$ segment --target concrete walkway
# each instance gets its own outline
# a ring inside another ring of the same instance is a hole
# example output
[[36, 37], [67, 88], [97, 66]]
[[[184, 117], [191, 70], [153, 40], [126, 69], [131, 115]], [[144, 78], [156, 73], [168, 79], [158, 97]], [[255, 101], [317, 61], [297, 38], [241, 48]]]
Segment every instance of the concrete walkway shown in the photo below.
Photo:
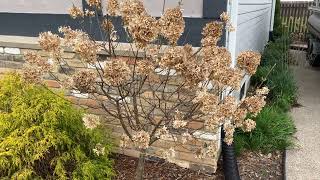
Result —
[[293, 108], [291, 113], [294, 120], [297, 128], [297, 133], [294, 135], [297, 139], [297, 147], [291, 150], [287, 150], [286, 169], [286, 174], [287, 180], [320, 180], [320, 69], [311, 68], [310, 66], [305, 63], [302, 55], [300, 60], [299, 65], [293, 68], [296, 80], [299, 87], [299, 97], [298, 102], [303, 107]]

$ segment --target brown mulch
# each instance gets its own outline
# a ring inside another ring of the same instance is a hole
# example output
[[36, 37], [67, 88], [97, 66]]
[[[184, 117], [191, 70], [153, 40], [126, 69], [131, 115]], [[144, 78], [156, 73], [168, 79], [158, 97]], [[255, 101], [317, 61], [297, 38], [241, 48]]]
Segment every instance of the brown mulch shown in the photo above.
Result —
[[[244, 152], [241, 156], [237, 158], [239, 167], [240, 175], [242, 180], [250, 179], [263, 179], [278, 180], [282, 179], [282, 154], [277, 152], [264, 155], [264, 154], [253, 152]], [[170, 163], [163, 161], [153, 161], [146, 161], [145, 168], [145, 173], [144, 175], [145, 179], [156, 180], [224, 180], [221, 160], [218, 165], [218, 169], [216, 173], [211, 175], [209, 174], [203, 174], [203, 173], [182, 168]], [[135, 168], [137, 163], [137, 158], [130, 157], [123, 155], [118, 154], [114, 156], [115, 164], [115, 170], [117, 174], [115, 180], [130, 180], [134, 179], [135, 172]]]

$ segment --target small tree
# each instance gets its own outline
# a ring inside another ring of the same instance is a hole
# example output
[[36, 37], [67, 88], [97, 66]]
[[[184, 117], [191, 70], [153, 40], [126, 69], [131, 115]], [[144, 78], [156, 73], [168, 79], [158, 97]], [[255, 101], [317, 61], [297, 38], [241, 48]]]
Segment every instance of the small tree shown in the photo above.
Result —
[[[225, 142], [232, 144], [234, 130], [239, 127], [250, 132], [255, 126], [255, 121], [245, 117], [255, 117], [265, 104], [265, 95], [269, 92], [267, 88], [258, 89], [254, 95], [239, 102], [233, 96], [234, 91], [239, 90], [241, 81], [246, 74], [254, 74], [260, 62], [260, 54], [250, 51], [241, 53], [237, 59], [238, 67], [231, 67], [231, 56], [226, 48], [217, 46], [219, 40], [224, 28], [233, 29], [229, 22], [229, 17], [225, 12], [221, 16], [222, 22], [211, 21], [203, 28], [200, 48], [194, 48], [190, 45], [177, 46], [177, 42], [184, 31], [185, 24], [180, 7], [181, 3], [176, 7], [167, 9], [158, 20], [148, 14], [140, 0], [125, 0], [120, 4], [115, 0], [108, 0], [108, 14], [101, 20], [96, 13], [101, 10], [100, 0], [86, 0], [93, 11], [87, 10], [83, 12], [79, 7], [71, 7], [70, 12], [71, 17], [84, 21], [85, 16], [101, 25], [101, 36], [106, 41], [98, 42], [94, 41], [88, 34], [81, 30], [74, 30], [69, 27], [63, 27], [59, 29], [63, 36], [46, 32], [40, 34], [39, 41], [41, 48], [50, 54], [54, 63], [49, 63], [39, 55], [30, 52], [25, 55], [27, 62], [23, 73], [25, 80], [34, 83], [39, 83], [45, 74], [49, 74], [67, 89], [76, 90], [82, 93], [87, 93], [99, 103], [108, 116], [118, 120], [123, 128], [124, 134], [121, 139], [120, 147], [133, 146], [140, 151], [140, 156], [135, 179], [142, 179], [145, 155], [149, 147], [158, 140], [170, 138], [178, 144], [183, 146], [187, 141], [199, 139], [199, 132], [214, 132], [223, 124], [226, 135]], [[116, 50], [119, 43], [117, 33], [112, 22], [112, 16], [121, 16], [130, 46], [129, 57], [117, 56]], [[71, 73], [67, 69], [71, 68], [62, 56], [64, 50], [62, 46], [66, 46], [73, 49], [79, 56], [85, 67], [89, 64], [95, 69], [85, 69]], [[197, 158], [213, 158], [217, 153], [216, 142], [211, 142], [199, 147], [195, 152]], [[163, 153], [163, 157], [170, 161], [175, 155], [174, 146]], [[191, 122], [203, 122], [202, 128], [194, 129], [189, 127]], [[98, 55], [98, 51], [104, 51], [107, 55], [106, 62]], [[63, 75], [57, 73], [58, 69]]]

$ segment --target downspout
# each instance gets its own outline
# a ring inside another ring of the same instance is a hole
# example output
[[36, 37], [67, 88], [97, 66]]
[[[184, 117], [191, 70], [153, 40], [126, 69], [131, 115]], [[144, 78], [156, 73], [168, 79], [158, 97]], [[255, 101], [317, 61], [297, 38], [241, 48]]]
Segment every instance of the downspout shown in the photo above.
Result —
[[230, 144], [232, 145], [227, 145], [224, 141], [225, 133], [223, 128], [222, 127], [221, 133], [222, 151], [223, 165], [223, 169], [225, 180], [240, 180], [240, 176], [238, 168], [237, 159], [236, 159], [234, 143]]
[[[223, 165], [223, 170], [225, 178], [225, 180], [240, 180], [240, 175], [239, 173], [237, 161], [235, 153], [234, 142], [230, 145], [228, 145], [224, 142], [225, 132], [222, 125], [221, 136], [222, 151]], [[230, 32], [226, 31], [226, 48], [230, 51], [232, 59], [232, 63], [231, 66], [234, 67], [236, 66], [237, 40], [237, 30], [238, 8], [238, 1], [230, 0], [228, 0], [227, 11], [230, 16], [232, 25], [234, 26], [235, 30], [236, 31]]]

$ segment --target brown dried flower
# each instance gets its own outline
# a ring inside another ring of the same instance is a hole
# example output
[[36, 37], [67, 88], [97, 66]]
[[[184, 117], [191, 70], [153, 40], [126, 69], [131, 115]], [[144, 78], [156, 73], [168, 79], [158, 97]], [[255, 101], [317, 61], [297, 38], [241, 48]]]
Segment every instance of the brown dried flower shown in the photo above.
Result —
[[101, 123], [100, 124], [100, 120], [99, 116], [91, 114], [85, 114], [82, 119], [85, 127], [89, 129], [93, 129], [100, 125]]
[[203, 47], [210, 46], [215, 46], [217, 43], [222, 34], [223, 30], [223, 23], [215, 21], [213, 22], [207, 23], [205, 27], [203, 29], [202, 33], [203, 37], [201, 41]]
[[178, 7], [170, 9], [166, 9], [166, 10], [163, 15], [159, 20], [160, 30], [161, 35], [169, 40], [170, 44], [176, 44], [180, 37], [184, 31], [185, 26], [185, 22], [183, 18], [182, 12], [179, 6]]
[[104, 76], [108, 84], [114, 86], [119, 86], [123, 84], [130, 79], [131, 75], [131, 71], [125, 60], [119, 59], [114, 59], [105, 66], [104, 72]]
[[118, 0], [110, 0], [106, 1], [108, 2], [107, 6], [108, 10], [107, 8], [107, 13], [112, 16], [114, 16], [118, 15], [119, 7], [119, 5]]
[[96, 74], [93, 72], [87, 70], [83, 70], [78, 72], [72, 76], [73, 82], [73, 86], [81, 93], [85, 93], [92, 92], [95, 90]]
[[235, 130], [235, 128], [232, 124], [228, 123], [225, 123], [224, 126], [225, 136], [224, 141], [227, 145], [231, 145], [233, 143], [233, 139]]
[[247, 112], [247, 109], [238, 107], [238, 109], [234, 112], [233, 116], [232, 120], [233, 119], [235, 126], [236, 127], [241, 127], [245, 118], [246, 118], [248, 110]]
[[149, 147], [150, 137], [149, 133], [145, 131], [142, 130], [137, 132], [132, 136], [132, 140], [136, 147], [138, 147], [140, 149], [147, 149]]
[[258, 89], [256, 90], [256, 94], [260, 96], [263, 96], [268, 95], [268, 94], [270, 90], [269, 91], [268, 87], [264, 87], [260, 89]]
[[109, 19], [104, 19], [101, 25], [102, 29], [106, 32], [110, 33], [110, 32], [114, 31], [114, 26], [111, 20]]
[[121, 2], [120, 7], [121, 14], [124, 25], [128, 25], [132, 17], [136, 15], [139, 15], [146, 12], [145, 8], [144, 7], [143, 2], [140, 0], [125, 0]]
[[248, 112], [252, 113], [255, 116], [257, 116], [263, 108], [264, 107], [266, 103], [265, 98], [266, 98], [265, 96], [255, 95], [254, 96], [248, 97], [245, 98], [243, 102], [243, 105], [247, 108]]
[[100, 8], [101, 6], [101, 0], [86, 0], [87, 4], [91, 7], [95, 7]]
[[255, 121], [251, 119], [248, 119], [243, 122], [243, 126], [242, 127], [243, 131], [247, 132], [251, 132], [254, 128], [255, 130], [256, 124], [256, 122]]
[[93, 64], [97, 61], [97, 53], [99, 49], [95, 42], [91, 40], [88, 38], [83, 38], [81, 39], [80, 39], [75, 42], [74, 49], [75, 52], [78, 53], [83, 61], [88, 63]]
[[73, 5], [69, 10], [69, 15], [74, 19], [82, 17], [84, 17], [84, 14], [82, 10], [80, 10], [82, 9]]
[[228, 23], [230, 21], [230, 17], [227, 12], [223, 12], [220, 16], [220, 18], [223, 22]]
[[159, 31], [158, 24], [156, 20], [156, 19], [151, 16], [146, 14], [147, 13], [143, 13], [141, 14], [132, 16], [132, 17], [128, 23], [128, 31], [133, 39], [137, 44], [137, 46], [141, 48], [145, 48], [149, 42], [153, 41], [158, 35]]
[[40, 46], [44, 51], [49, 52], [51, 56], [52, 56], [55, 58], [60, 58], [63, 51], [63, 50], [61, 46], [61, 39], [58, 35], [54, 34], [49, 31], [47, 32], [40, 33], [39, 38], [39, 42]]
[[214, 113], [215, 112], [219, 102], [219, 97], [212, 93], [208, 93], [205, 89], [205, 91], [199, 91], [198, 90], [197, 95], [193, 101], [195, 103], [199, 103], [201, 104], [201, 108], [200, 109], [203, 113], [210, 114]]
[[151, 61], [144, 60], [140, 60], [142, 61], [138, 61], [137, 64], [136, 69], [136, 73], [139, 75], [146, 75], [144, 76], [151, 74], [149, 73], [153, 73], [155, 68], [153, 64], [154, 63], [149, 62]]
[[47, 72], [51, 70], [52, 68], [52, 66], [47, 62], [49, 61], [47, 61], [38, 54], [34, 52], [28, 52], [24, 54], [24, 57], [26, 60], [30, 65], [35, 66], [39, 68], [44, 72]]
[[251, 75], [255, 74], [258, 66], [259, 66], [261, 58], [261, 57], [260, 53], [255, 52], [251, 51], [247, 51], [240, 53], [238, 57], [237, 58], [237, 63], [239, 67], [244, 69]]
[[42, 70], [39, 68], [38, 67], [24, 66], [22, 70], [22, 77], [24, 80], [25, 81], [32, 84], [37, 84], [41, 82], [41, 77], [43, 74]]

